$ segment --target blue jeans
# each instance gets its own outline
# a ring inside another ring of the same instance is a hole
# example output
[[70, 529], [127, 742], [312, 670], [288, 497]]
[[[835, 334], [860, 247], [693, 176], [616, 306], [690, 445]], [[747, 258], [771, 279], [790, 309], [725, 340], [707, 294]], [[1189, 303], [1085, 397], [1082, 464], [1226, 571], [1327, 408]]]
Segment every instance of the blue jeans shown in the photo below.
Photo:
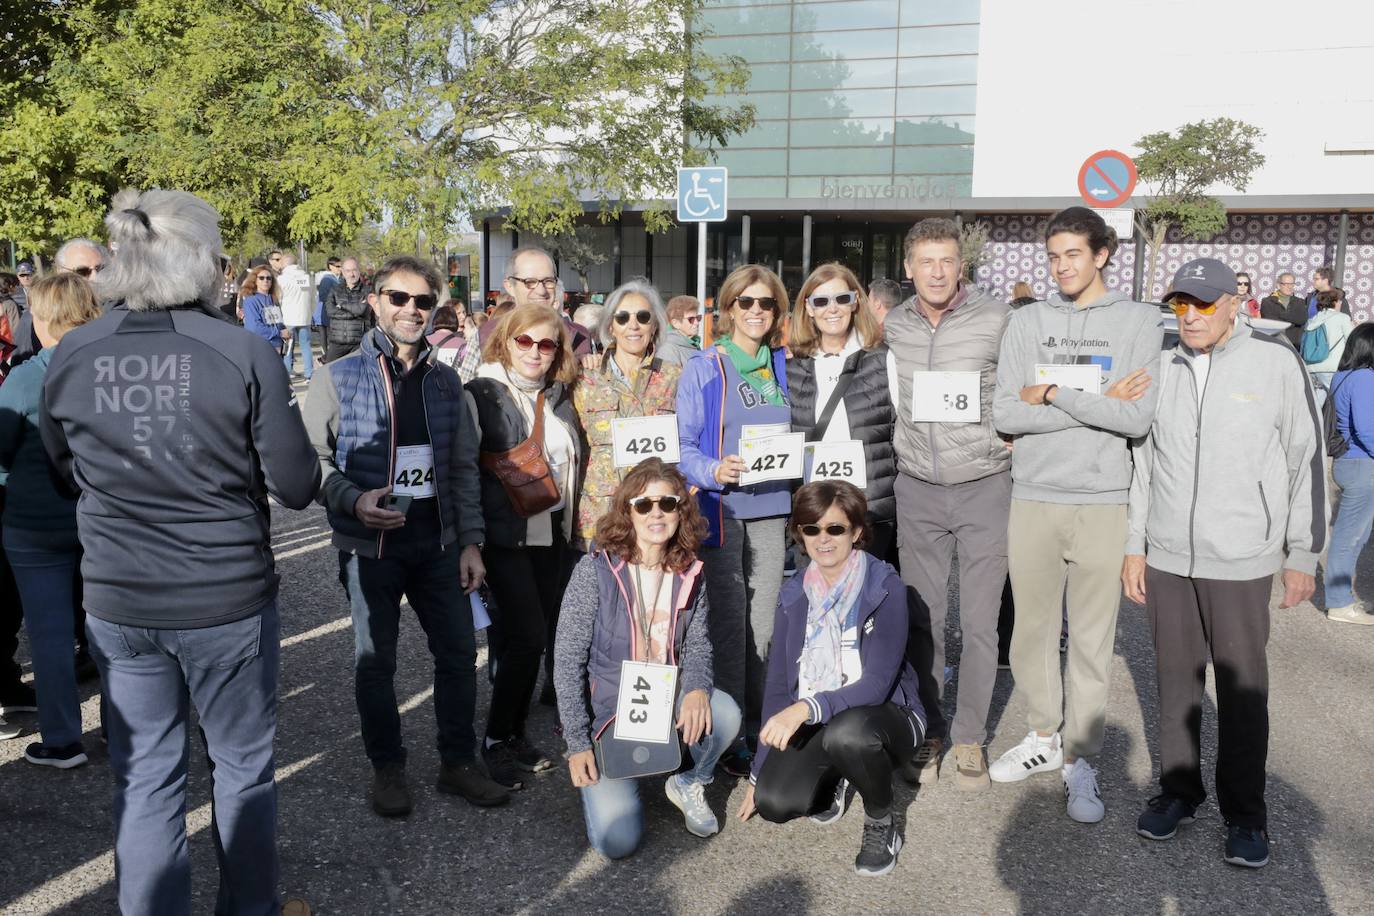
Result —
[[280, 639], [278, 608], [272, 600], [255, 615], [231, 623], [189, 630], [153, 629], [121, 625], [87, 616], [91, 652], [105, 682], [109, 753], [116, 786], [114, 801], [116, 871], [120, 909], [123, 915], [170, 916], [191, 913], [191, 885], [185, 815], [189, 744], [190, 705], [194, 704], [212, 768], [212, 835], [221, 874], [215, 914], [277, 914], [281, 908], [277, 897], [276, 794], [273, 746], [276, 726]]
[[1354, 603], [1353, 580], [1356, 564], [1374, 525], [1374, 459], [1361, 457], [1343, 457], [1333, 461], [1333, 477], [1341, 491], [1332, 529], [1330, 546], [1324, 573], [1326, 603], [1328, 608], [1349, 606]]
[[476, 645], [470, 600], [460, 586], [457, 547], [442, 551], [436, 544], [426, 549], [389, 544], [385, 558], [373, 559], [340, 552], [340, 576], [350, 602], [355, 640], [355, 694], [365, 752], [375, 768], [407, 761], [394, 685], [402, 596], [407, 598], [426, 634], [434, 665], [434, 706], [437, 728], [437, 746], [442, 763], [451, 766], [475, 760], [476, 745], [473, 724], [476, 695]]
[[311, 345], [311, 326], [290, 327], [294, 339], [287, 339], [283, 359], [288, 376], [292, 372], [293, 360], [293, 351], [300, 350], [302, 357], [304, 379], [309, 380], [313, 375], [313, 359]]
[[82, 733], [80, 702], [75, 673], [74, 654], [74, 583], [82, 553], [76, 531], [38, 531], [7, 526], [3, 533], [4, 548], [15, 576], [24, 610], [24, 623], [30, 642], [38, 701], [38, 716], [42, 743], [54, 748], [81, 743]]
[[[644, 826], [638, 779], [608, 779], [603, 777], [595, 784], [580, 788], [589, 843], [596, 850], [611, 859], [622, 859], [635, 851], [642, 839]], [[710, 785], [717, 760], [734, 740], [741, 726], [741, 713], [735, 701], [724, 691], [712, 689], [710, 701], [712, 731], [689, 748], [695, 766], [680, 776], [683, 783]]]

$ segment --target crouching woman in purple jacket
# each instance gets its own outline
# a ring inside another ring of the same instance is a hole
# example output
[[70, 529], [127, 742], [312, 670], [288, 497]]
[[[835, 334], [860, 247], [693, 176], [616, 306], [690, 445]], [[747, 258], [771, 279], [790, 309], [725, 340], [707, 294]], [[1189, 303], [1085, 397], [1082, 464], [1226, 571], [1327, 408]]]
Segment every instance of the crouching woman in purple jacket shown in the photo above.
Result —
[[852, 788], [862, 797], [865, 814], [862, 842], [854, 867], [860, 875], [884, 875], [893, 869], [902, 842], [892, 819], [892, 771], [911, 759], [922, 740], [926, 723], [914, 671], [905, 659], [908, 619], [906, 588], [894, 568], [864, 551], [869, 538], [864, 493], [846, 481], [819, 481], [800, 487], [795, 496], [791, 520], [792, 534], [811, 560], [805, 569], [783, 586], [775, 616], [773, 649], [769, 656], [763, 711], [765, 720], [740, 816], [745, 821], [756, 812], [775, 824], [805, 816], [826, 825], [842, 818]]
[[[675, 698], [663, 707], [665, 737], [687, 744], [693, 763], [685, 772], [668, 774], [664, 788], [667, 798], [682, 811], [688, 832], [706, 838], [719, 831], [719, 823], [703, 795], [719, 758], [739, 732], [741, 711], [728, 694], [714, 690], [711, 645], [707, 629], [707, 598], [696, 549], [707, 527], [681, 473], [653, 457], [631, 469], [612, 496], [609, 511], [596, 522], [596, 548], [577, 564], [564, 594], [554, 648], [554, 677], [572, 782], [581, 792], [590, 845], [612, 860], [631, 855], [643, 837], [643, 818], [637, 777], [612, 778], [600, 772], [594, 743], [601, 742], [603, 756], [620, 731], [617, 715], [624, 662], [644, 662], [676, 668]], [[642, 709], [628, 706], [631, 723]]]

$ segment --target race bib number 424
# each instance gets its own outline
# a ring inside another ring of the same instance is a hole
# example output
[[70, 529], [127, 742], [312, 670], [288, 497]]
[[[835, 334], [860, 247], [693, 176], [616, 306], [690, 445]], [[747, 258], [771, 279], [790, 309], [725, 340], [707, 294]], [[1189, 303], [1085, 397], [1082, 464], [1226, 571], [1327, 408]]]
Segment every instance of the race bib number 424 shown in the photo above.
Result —
[[392, 483], [392, 493], [400, 495], [408, 495], [417, 499], [430, 498], [435, 497], [434, 464], [432, 447], [427, 445], [421, 446], [401, 446], [396, 449], [396, 471]]

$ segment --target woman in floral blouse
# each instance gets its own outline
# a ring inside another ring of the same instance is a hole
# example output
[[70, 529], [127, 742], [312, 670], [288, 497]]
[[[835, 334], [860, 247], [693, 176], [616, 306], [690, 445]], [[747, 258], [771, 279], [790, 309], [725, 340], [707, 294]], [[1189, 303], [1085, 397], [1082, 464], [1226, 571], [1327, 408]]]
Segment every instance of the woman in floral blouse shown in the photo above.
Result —
[[596, 332], [606, 349], [603, 357], [589, 358], [574, 392], [574, 404], [581, 422], [588, 457], [578, 512], [577, 547], [584, 551], [594, 539], [596, 520], [609, 510], [612, 496], [630, 467], [615, 468], [613, 441], [613, 421], [619, 418], [631, 418], [674, 413], [676, 391], [682, 368], [659, 359], [656, 353], [669, 325], [660, 295], [648, 281], [638, 277], [621, 285], [609, 295]]

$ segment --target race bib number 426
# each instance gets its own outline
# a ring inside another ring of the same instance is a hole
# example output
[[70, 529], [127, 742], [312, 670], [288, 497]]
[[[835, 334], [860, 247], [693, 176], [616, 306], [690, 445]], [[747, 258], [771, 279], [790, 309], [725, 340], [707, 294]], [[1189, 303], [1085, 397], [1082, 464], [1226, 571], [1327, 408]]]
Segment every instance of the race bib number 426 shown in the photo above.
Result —
[[680, 459], [680, 447], [676, 417], [672, 413], [634, 418], [617, 418], [612, 421], [612, 433], [614, 465], [618, 468], [632, 467], [649, 457], [656, 457], [669, 464], [677, 463]]

